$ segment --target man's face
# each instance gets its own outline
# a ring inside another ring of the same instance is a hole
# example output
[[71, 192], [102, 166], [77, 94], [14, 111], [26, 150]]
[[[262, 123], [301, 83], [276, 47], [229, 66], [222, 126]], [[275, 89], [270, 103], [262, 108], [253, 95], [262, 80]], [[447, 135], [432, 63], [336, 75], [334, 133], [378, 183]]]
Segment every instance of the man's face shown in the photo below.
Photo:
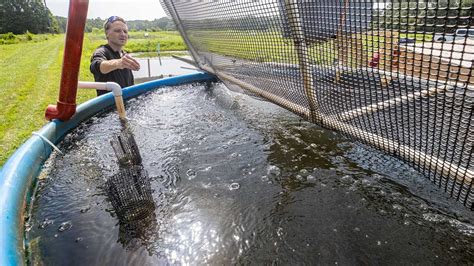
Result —
[[124, 47], [128, 39], [128, 28], [126, 24], [120, 21], [116, 21], [111, 24], [109, 28], [106, 32], [106, 37], [109, 43], [110, 44], [114, 44], [112, 45], [117, 46]]

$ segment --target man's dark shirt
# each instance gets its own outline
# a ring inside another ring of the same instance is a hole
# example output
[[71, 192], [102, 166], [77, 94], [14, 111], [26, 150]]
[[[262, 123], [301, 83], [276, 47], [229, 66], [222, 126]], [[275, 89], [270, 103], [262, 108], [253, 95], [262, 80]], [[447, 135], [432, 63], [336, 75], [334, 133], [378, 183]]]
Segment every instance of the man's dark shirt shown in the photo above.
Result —
[[[105, 60], [120, 59], [121, 57], [120, 52], [115, 52], [108, 44], [101, 46], [95, 50], [91, 58], [90, 70], [93, 74], [96, 82], [115, 82], [119, 84], [122, 88], [130, 86], [134, 84], [134, 80], [132, 72], [130, 69], [118, 69], [105, 74], [100, 73], [100, 66], [101, 62]], [[97, 90], [97, 96], [107, 93], [107, 91], [101, 91]]]

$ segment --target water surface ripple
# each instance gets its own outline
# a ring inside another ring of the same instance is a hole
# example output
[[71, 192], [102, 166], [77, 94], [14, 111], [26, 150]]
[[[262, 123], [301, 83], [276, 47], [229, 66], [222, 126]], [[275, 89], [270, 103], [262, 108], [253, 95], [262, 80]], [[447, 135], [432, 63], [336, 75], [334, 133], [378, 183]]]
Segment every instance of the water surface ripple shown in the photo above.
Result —
[[143, 158], [143, 167], [148, 171], [156, 207], [152, 221], [140, 225], [141, 233], [131, 233], [129, 228], [119, 221], [104, 189], [104, 182], [118, 171], [117, 159], [109, 142], [122, 128], [115, 113], [107, 113], [89, 120], [70, 134], [60, 146], [65, 155], [55, 154], [45, 165], [28, 220], [28, 248], [31, 263], [42, 262], [47, 265], [80, 264], [88, 265], [223, 264], [372, 264], [474, 264], [474, 215], [461, 205], [449, 199], [426, 179], [398, 160], [344, 138], [340, 135], [303, 121], [298, 117], [272, 104], [228, 91], [222, 84], [216, 84], [210, 90], [201, 85], [188, 85], [158, 90], [127, 102], [127, 110], [131, 128]]

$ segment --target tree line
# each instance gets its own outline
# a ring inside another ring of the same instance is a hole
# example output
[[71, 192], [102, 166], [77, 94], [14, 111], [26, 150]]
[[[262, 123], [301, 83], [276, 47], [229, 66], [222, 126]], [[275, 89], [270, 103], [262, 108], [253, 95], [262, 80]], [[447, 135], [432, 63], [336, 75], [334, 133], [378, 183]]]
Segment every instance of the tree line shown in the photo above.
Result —
[[474, 26], [474, 20], [472, 19], [474, 15], [474, 0], [430, 0], [425, 2], [405, 1], [394, 1], [388, 5], [386, 9], [377, 11], [374, 15], [373, 24], [375, 28], [382, 28], [400, 30], [416, 31], [421, 32], [454, 32], [459, 27]]
[[[127, 26], [128, 24], [129, 31], [171, 31], [176, 30], [174, 23], [170, 18], [166, 17], [161, 18], [152, 20], [153, 21], [145, 20], [135, 20], [127, 21]], [[103, 19], [99, 17], [92, 19], [87, 19], [85, 27], [85, 32], [90, 32], [94, 31], [94, 29], [98, 30], [102, 30], [105, 22], [106, 18]], [[67, 18], [63, 17], [56, 16], [55, 18], [58, 22], [59, 27], [61, 32], [65, 32], [67, 22]]]
[[[376, 9], [369, 11], [373, 13], [369, 17], [371, 29], [386, 29], [433, 32], [455, 31], [457, 27], [474, 26], [474, 0], [444, 0], [410, 1], [390, 1], [385, 9]], [[53, 16], [45, 4], [46, 0], [0, 0], [0, 33], [7, 33], [22, 34], [28, 32], [36, 34], [41, 33], [63, 33], [66, 29], [67, 19], [63, 17]], [[253, 15], [223, 18], [214, 18], [204, 19], [195, 24], [196, 30], [201, 26], [204, 30], [221, 29], [223, 25], [229, 29], [240, 30], [266, 30], [279, 27], [281, 22], [280, 16], [284, 17], [283, 24], [284, 28], [288, 23], [282, 9], [279, 15], [261, 17]], [[127, 21], [130, 31], [149, 31], [176, 30], [173, 21], [167, 17], [151, 20], [139, 20]], [[102, 30], [105, 18], [87, 19], [85, 32], [91, 32], [95, 29]], [[306, 11], [305, 15], [313, 18], [303, 18], [308, 25], [320, 14], [316, 11]]]
[[2, 0], [0, 3], [0, 33], [6, 33], [11, 32], [15, 34], [22, 34], [27, 32], [36, 33], [45, 33], [49, 32], [54, 33], [60, 31], [59, 25], [51, 13], [42, 0]]
[[[17, 34], [32, 33], [36, 34], [45, 33], [64, 33], [66, 29], [67, 18], [52, 15], [46, 5], [45, 0], [0, 0], [0, 34], [9, 33]], [[172, 20], [166, 17], [162, 17], [151, 21], [145, 20], [137, 20], [127, 21], [128, 26], [130, 31], [152, 31], [175, 30], [175, 26]], [[87, 19], [85, 30], [87, 32], [91, 32], [95, 29], [102, 29], [106, 18], [96, 18], [92, 19]]]

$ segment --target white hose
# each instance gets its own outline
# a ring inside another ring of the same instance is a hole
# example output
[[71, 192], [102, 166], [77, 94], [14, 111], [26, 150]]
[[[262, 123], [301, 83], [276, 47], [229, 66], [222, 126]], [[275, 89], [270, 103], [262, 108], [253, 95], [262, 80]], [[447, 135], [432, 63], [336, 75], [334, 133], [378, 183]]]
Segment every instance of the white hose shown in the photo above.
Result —
[[58, 153], [63, 154], [60, 149], [56, 146], [49, 140], [48, 139], [37, 132], [32, 132], [32, 135], [38, 136], [39, 137], [44, 141], [49, 144], [52, 148], [58, 152]]

